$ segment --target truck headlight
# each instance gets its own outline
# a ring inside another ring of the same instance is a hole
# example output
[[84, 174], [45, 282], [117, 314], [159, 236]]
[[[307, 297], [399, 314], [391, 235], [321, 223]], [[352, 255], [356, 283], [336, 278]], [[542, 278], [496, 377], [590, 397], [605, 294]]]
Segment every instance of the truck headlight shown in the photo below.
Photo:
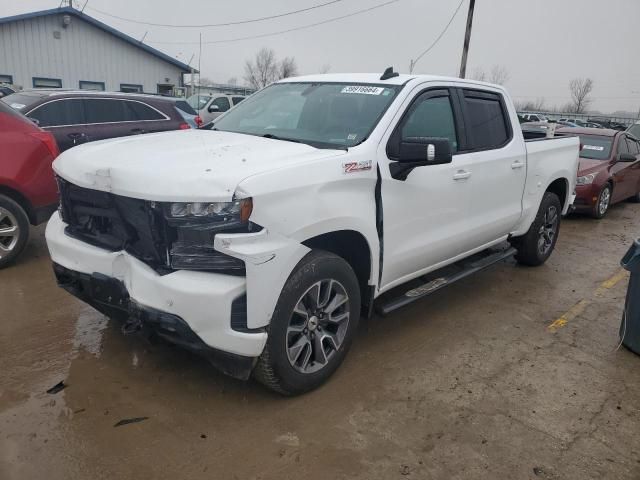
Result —
[[181, 219], [193, 219], [200, 218], [204, 220], [219, 221], [234, 221], [243, 223], [248, 221], [252, 211], [253, 205], [251, 198], [247, 198], [230, 202], [197, 202], [185, 203], [183, 202], [166, 204], [165, 212], [168, 218]]
[[577, 185], [588, 185], [593, 183], [598, 174], [596, 173], [592, 173], [587, 175], [577, 177]]

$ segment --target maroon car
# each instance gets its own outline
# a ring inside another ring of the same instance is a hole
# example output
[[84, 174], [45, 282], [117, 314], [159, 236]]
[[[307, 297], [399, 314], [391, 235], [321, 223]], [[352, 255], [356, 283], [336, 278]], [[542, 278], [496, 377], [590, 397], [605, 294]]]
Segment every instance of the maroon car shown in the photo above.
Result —
[[596, 218], [603, 218], [611, 205], [629, 199], [640, 203], [640, 142], [634, 137], [624, 132], [608, 129], [580, 128], [563, 128], [556, 131], [560, 133], [575, 134], [579, 135], [581, 142], [580, 158], [576, 191], [577, 196], [574, 205], [575, 210], [589, 213]]
[[8, 104], [54, 135], [61, 152], [78, 144], [91, 141], [139, 134], [191, 128], [196, 128], [194, 120], [197, 114], [186, 101], [167, 97], [140, 94], [54, 89], [36, 89], [24, 91], [3, 97], [1, 101]]
[[57, 188], [51, 164], [58, 154], [58, 148], [52, 134], [39, 128], [25, 117], [0, 101], [0, 269], [6, 266], [16, 259], [27, 243], [30, 224], [35, 225], [45, 222], [57, 208], [58, 202]]

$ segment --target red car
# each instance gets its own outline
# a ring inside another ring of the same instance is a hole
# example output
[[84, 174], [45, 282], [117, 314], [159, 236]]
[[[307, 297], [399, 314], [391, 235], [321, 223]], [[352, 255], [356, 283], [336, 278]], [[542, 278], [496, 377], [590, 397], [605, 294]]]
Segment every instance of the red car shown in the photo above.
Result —
[[52, 169], [52, 163], [59, 152], [55, 139], [51, 133], [43, 131], [32, 122], [5, 103], [0, 102], [0, 268], [7, 266], [19, 255], [26, 245], [29, 234], [29, 225], [35, 225], [45, 222], [57, 208], [58, 198], [57, 187]]
[[576, 191], [577, 196], [574, 205], [574, 210], [589, 213], [594, 217], [599, 219], [604, 217], [611, 205], [629, 199], [640, 203], [640, 142], [634, 137], [624, 132], [608, 129], [582, 128], [563, 128], [556, 131], [562, 133], [579, 135], [581, 142], [580, 158]]

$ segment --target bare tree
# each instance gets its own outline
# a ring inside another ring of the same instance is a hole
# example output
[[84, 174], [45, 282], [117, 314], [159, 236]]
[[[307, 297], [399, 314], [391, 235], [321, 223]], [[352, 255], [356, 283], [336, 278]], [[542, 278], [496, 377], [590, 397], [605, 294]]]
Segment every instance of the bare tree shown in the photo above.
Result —
[[590, 78], [577, 78], [570, 81], [569, 86], [572, 101], [568, 106], [568, 112], [577, 114], [584, 113], [592, 101], [589, 97], [590, 94], [593, 89], [593, 80]]
[[473, 71], [469, 78], [479, 81], [486, 81], [487, 79], [487, 75], [483, 68], [481, 67], [476, 67]]
[[228, 85], [237, 85], [238, 83], [238, 78], [236, 77], [232, 77], [228, 79], [227, 82]]
[[534, 100], [528, 100], [516, 102], [515, 106], [517, 111], [540, 112], [545, 111], [545, 100], [543, 97], [539, 97]]
[[327, 64], [322, 65], [319, 71], [320, 74], [324, 74], [328, 73], [331, 69], [331, 65], [327, 63]]
[[494, 65], [491, 70], [489, 81], [491, 83], [503, 85], [507, 82], [510, 76], [508, 71], [505, 66], [499, 65]]
[[280, 79], [297, 75], [297, 66], [294, 57], [285, 57], [282, 61], [278, 62], [275, 52], [271, 49], [263, 48], [256, 53], [254, 60], [247, 60], [245, 64], [245, 73], [244, 78], [247, 84], [256, 89], [262, 88]]
[[248, 85], [256, 89], [262, 88], [276, 80], [278, 73], [278, 65], [276, 59], [275, 53], [272, 49], [262, 48], [256, 54], [254, 60], [247, 60], [245, 64], [245, 73], [244, 78]]
[[297, 75], [297, 66], [294, 57], [285, 57], [280, 63], [278, 71], [278, 79], [286, 78]]
[[202, 86], [211, 85], [214, 83], [210, 78], [201, 76], [199, 79], [198, 84], [198, 85]]

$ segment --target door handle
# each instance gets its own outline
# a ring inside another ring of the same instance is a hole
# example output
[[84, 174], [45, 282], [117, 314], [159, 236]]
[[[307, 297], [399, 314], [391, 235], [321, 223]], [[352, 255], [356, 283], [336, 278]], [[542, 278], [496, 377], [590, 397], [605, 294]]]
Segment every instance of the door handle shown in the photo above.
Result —
[[453, 175], [453, 179], [456, 180], [462, 180], [467, 179], [471, 176], [471, 172], [470, 171], [462, 170], [458, 170], [458, 172], [457, 173]]
[[68, 138], [72, 140], [74, 145], [75, 145], [81, 141], [87, 141], [87, 137], [86, 134], [82, 133], [74, 132], [75, 133], [71, 133], [67, 134]]
[[512, 162], [511, 167], [513, 169], [517, 169], [522, 168], [525, 166], [524, 162], [517, 161], [513, 163]]
[[135, 129], [131, 129], [130, 131], [135, 134], [140, 134], [145, 133], [145, 130], [141, 128], [133, 128]]

